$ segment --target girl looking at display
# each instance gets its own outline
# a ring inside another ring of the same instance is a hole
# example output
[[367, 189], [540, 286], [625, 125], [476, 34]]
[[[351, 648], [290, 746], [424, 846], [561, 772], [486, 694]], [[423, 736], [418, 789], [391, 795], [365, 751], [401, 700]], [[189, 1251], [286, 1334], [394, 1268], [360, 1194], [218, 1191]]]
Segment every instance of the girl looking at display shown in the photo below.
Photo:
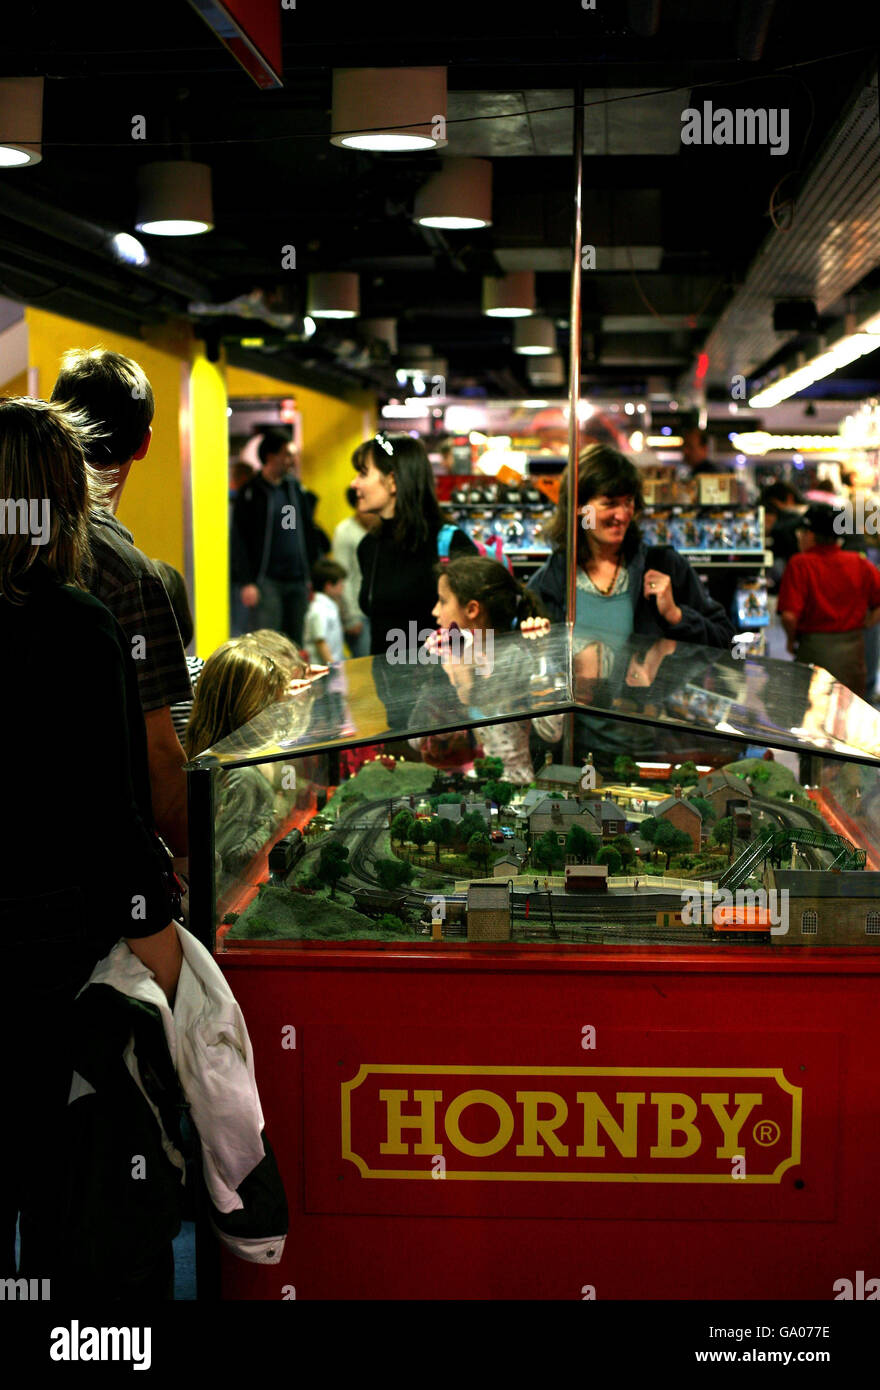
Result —
[[[184, 745], [188, 759], [193, 759], [246, 724], [271, 705], [282, 700], [289, 691], [291, 672], [288, 662], [275, 659], [250, 636], [228, 640], [207, 659], [197, 687]], [[264, 846], [278, 821], [272, 784], [259, 766], [248, 766], [223, 772], [215, 828], [215, 849], [226, 872], [234, 874], [244, 869], [251, 858]]]
[[[431, 467], [423, 444], [410, 436], [378, 434], [358, 457], [354, 487], [360, 511], [378, 516], [381, 524], [361, 540], [357, 552], [362, 578], [358, 605], [370, 621], [372, 655], [386, 654], [395, 632], [408, 633], [410, 623], [416, 623], [416, 633], [432, 627], [432, 610], [436, 596], [434, 566], [438, 559], [438, 537], [444, 523], [436, 496]], [[478, 553], [475, 544], [457, 527], [450, 537], [449, 557]]]
[[[494, 636], [518, 630], [525, 638], [538, 636], [550, 627], [539, 601], [502, 564], [486, 557], [468, 555], [437, 567], [437, 601], [432, 612], [441, 632], [429, 645], [443, 652], [443, 636], [458, 628], [473, 639], [478, 634], [482, 641], [472, 643], [472, 653], [479, 646], [481, 654], [476, 659], [444, 660], [443, 666], [462, 703], [470, 706], [473, 717], [478, 717], [486, 700], [476, 681], [483, 677], [490, 683], [494, 668]], [[488, 725], [474, 730], [487, 756], [499, 757], [504, 765], [503, 779], [517, 786], [531, 783], [534, 775], [528, 746], [532, 723], [541, 737], [550, 742], [558, 740], [562, 731], [562, 716], [551, 716], [531, 721], [527, 719], [504, 725]], [[430, 755], [438, 750], [435, 740], [415, 740], [412, 745]]]
[[[686, 559], [669, 546], [644, 546], [635, 520], [644, 503], [638, 469], [625, 455], [605, 445], [590, 445], [579, 457], [577, 505], [582, 517], [577, 533], [578, 563], [575, 633], [596, 635], [618, 647], [632, 634], [663, 637], [721, 648], [729, 647], [734, 630], [722, 606], [710, 597]], [[566, 551], [570, 534], [567, 494], [567, 474], [562, 477], [556, 511], [544, 533], [554, 546], [554, 552], [528, 584], [556, 622], [566, 618]]]

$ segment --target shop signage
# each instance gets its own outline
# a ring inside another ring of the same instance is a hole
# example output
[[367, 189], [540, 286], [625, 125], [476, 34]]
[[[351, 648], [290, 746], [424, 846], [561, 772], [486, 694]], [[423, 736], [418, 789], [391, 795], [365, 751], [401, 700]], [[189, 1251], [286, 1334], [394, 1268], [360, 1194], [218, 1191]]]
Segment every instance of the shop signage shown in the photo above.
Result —
[[342, 1157], [353, 1163], [363, 1179], [387, 1179], [573, 1183], [779, 1184], [783, 1174], [801, 1160], [802, 1089], [788, 1081], [782, 1068], [620, 1067], [564, 1067], [362, 1064], [353, 1078], [341, 1084]]

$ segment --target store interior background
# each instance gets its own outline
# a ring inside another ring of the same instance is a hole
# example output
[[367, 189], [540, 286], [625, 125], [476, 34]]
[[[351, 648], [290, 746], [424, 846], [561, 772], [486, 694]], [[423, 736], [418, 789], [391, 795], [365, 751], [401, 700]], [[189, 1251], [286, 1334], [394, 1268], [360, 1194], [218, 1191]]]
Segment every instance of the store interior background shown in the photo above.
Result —
[[[534, 17], [485, 10], [445, 5], [441, 55], [436, 30], [393, 3], [368, 15], [347, 4], [329, 14], [285, 10], [264, 46], [282, 82], [257, 85], [189, 4], [161, 0], [151, 9], [152, 42], [138, 46], [121, 30], [115, 8], [101, 0], [84, 14], [60, 13], [42, 28], [29, 12], [10, 16], [0, 78], [43, 75], [41, 162], [0, 173], [0, 390], [48, 396], [64, 349], [101, 343], [139, 359], [158, 400], [152, 448], [127, 483], [119, 514], [142, 549], [184, 571], [193, 597], [197, 652], [205, 656], [229, 635], [228, 471], [259, 424], [281, 423], [299, 442], [302, 481], [320, 497], [316, 520], [329, 535], [346, 514], [352, 449], [378, 427], [419, 431], [442, 471], [440, 440], [452, 434], [458, 467], [557, 474], [567, 453], [564, 415], [570, 339], [573, 92], [583, 82], [585, 106], [583, 242], [595, 252], [582, 274], [581, 428], [606, 420], [643, 464], [677, 464], [686, 427], [707, 426], [712, 460], [738, 474], [750, 502], [760, 482], [789, 477], [803, 491], [851, 473], [869, 498], [878, 479], [880, 349], [836, 368], [776, 406], [755, 403], [761, 390], [880, 312], [880, 144], [876, 63], [850, 5], [839, 8], [833, 50], [790, 3], [739, 3], [708, 15], [683, 2], [624, 6], [625, 16], [550, 1], [536, 35]], [[413, 71], [440, 63], [446, 68], [447, 147], [387, 155], [330, 144], [333, 70], [393, 66], [403, 90]], [[135, 236], [138, 169], [152, 160], [185, 158], [211, 167], [212, 229], [199, 236], [139, 237], [149, 259], [141, 265], [119, 235]], [[785, 108], [791, 117], [788, 149], [682, 145], [680, 111], [710, 98], [715, 107]], [[415, 219], [428, 182], [452, 156], [470, 160], [490, 211], [488, 225], [463, 229], [423, 225]], [[359, 301], [348, 319], [313, 316], [313, 277], [328, 271], [355, 277]], [[525, 276], [533, 295], [528, 319], [489, 316], [486, 284], [509, 275]], [[495, 440], [486, 402], [507, 402], [516, 427]], [[551, 337], [544, 357], [517, 351], [524, 323]], [[731, 437], [761, 432], [795, 439], [768, 448]], [[556, 412], [558, 426], [536, 442], [535, 419]], [[785, 657], [783, 635], [770, 623], [766, 651]], [[742, 573], [760, 579], [767, 556]]]

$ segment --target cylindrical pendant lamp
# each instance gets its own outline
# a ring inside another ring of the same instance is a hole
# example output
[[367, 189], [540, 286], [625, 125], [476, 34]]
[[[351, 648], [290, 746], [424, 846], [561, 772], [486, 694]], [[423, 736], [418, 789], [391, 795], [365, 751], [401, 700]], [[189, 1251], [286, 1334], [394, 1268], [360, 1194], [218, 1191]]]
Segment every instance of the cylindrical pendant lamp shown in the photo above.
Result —
[[397, 320], [393, 318], [381, 318], [377, 319], [361, 320], [361, 329], [365, 337], [370, 341], [382, 342], [387, 347], [389, 354], [393, 356], [397, 354]]
[[482, 295], [484, 315], [492, 317], [515, 318], [531, 316], [535, 311], [535, 273], [531, 271], [522, 271], [499, 277], [483, 277]]
[[321, 272], [312, 274], [308, 278], [307, 314], [315, 319], [343, 319], [357, 317], [360, 311], [358, 274], [351, 272]]
[[521, 354], [537, 356], [553, 354], [556, 350], [556, 330], [552, 319], [532, 317], [516, 322], [514, 330], [514, 351]]
[[419, 225], [450, 230], [476, 228], [490, 226], [492, 221], [492, 165], [490, 160], [465, 158], [451, 158], [444, 161], [441, 169], [431, 177], [415, 196], [414, 219]]
[[414, 151], [445, 147], [446, 143], [446, 67], [424, 68], [363, 68], [334, 70], [332, 92], [331, 143], [338, 146], [378, 152]]
[[42, 131], [43, 77], [14, 77], [0, 79], [0, 168], [22, 167], [40, 162], [42, 157], [41, 139]]
[[527, 373], [529, 380], [533, 385], [548, 386], [562, 386], [566, 381], [565, 366], [562, 356], [554, 353], [537, 359], [527, 367]]
[[136, 228], [143, 233], [170, 237], [196, 235], [210, 230], [214, 227], [211, 184], [211, 170], [208, 165], [185, 160], [156, 161], [142, 166], [137, 173], [138, 206]]

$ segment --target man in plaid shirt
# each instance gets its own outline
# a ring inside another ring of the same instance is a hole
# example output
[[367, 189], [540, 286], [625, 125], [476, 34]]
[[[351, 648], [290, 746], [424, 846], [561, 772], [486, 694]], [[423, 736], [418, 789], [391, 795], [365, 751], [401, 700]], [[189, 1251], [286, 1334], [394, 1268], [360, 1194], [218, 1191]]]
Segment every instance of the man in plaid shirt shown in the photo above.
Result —
[[151, 793], [155, 826], [176, 857], [187, 855], [187, 799], [183, 749], [171, 719], [171, 705], [193, 697], [181, 636], [165, 587], [152, 562], [133, 543], [131, 535], [114, 516], [131, 464], [145, 457], [151, 441], [154, 400], [149, 381], [137, 363], [117, 353], [94, 347], [66, 352], [51, 398], [80, 410], [103, 431], [100, 441], [91, 447], [90, 462], [114, 484], [107, 506], [94, 507], [89, 528], [93, 562], [90, 572], [83, 577], [90, 592], [107, 606], [122, 627], [135, 664], [147, 736]]

